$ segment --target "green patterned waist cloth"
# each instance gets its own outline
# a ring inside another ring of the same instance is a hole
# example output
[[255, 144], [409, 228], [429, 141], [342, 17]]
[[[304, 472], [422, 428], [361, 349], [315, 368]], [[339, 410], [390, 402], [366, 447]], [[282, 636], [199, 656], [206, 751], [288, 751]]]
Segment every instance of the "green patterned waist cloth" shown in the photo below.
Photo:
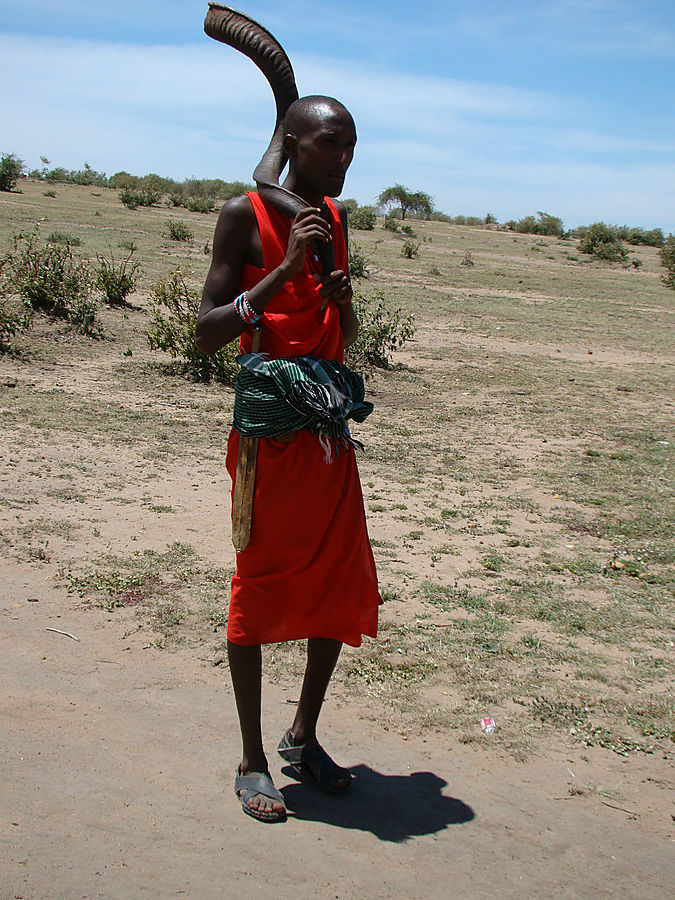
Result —
[[[373, 411], [373, 404], [364, 400], [365, 392], [363, 378], [343, 364], [310, 356], [291, 358], [268, 359], [265, 354], [241, 354], [237, 359], [241, 367], [235, 382], [235, 397], [233, 427], [240, 435], [254, 437], [278, 437], [291, 431], [309, 429], [338, 447], [349, 445], [363, 449], [363, 445], [351, 436], [347, 422], [351, 418], [360, 423]], [[328, 441], [321, 440], [328, 459], [332, 456]]]

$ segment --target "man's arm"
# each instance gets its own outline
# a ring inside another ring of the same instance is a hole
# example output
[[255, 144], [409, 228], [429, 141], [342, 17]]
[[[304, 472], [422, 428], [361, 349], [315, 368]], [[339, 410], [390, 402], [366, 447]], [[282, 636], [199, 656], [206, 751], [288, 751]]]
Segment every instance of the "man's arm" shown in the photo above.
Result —
[[[212, 262], [205, 284], [195, 332], [195, 344], [202, 353], [212, 355], [225, 345], [239, 337], [247, 327], [235, 310], [233, 301], [239, 292], [242, 272], [256, 223], [251, 204], [247, 197], [238, 197], [226, 202], [220, 213], [214, 237]], [[317, 209], [307, 208], [297, 214], [292, 225], [286, 255], [282, 263], [246, 293], [250, 305], [259, 315], [288, 280], [300, 271], [304, 265], [307, 245], [313, 240], [330, 240], [330, 230]]]

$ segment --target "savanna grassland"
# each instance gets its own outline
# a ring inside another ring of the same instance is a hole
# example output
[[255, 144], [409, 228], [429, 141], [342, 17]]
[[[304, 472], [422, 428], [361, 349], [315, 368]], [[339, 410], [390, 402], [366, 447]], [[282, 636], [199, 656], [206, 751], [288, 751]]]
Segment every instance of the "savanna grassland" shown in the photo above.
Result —
[[[413, 220], [418, 256], [403, 255], [404, 236], [383, 230], [381, 219], [374, 231], [352, 233], [370, 268], [357, 289], [367, 297], [380, 290], [390, 303], [415, 316], [416, 332], [387, 370], [377, 370], [367, 382], [376, 411], [356, 432], [367, 448], [359, 458], [366, 509], [384, 597], [380, 639], [344, 653], [334, 690], [346, 697], [358, 693], [377, 722], [403, 734], [450, 734], [463, 743], [485, 742], [477, 721], [487, 714], [498, 720], [491, 744], [520, 759], [536, 753], [543, 733], [573, 745], [597, 746], [627, 754], [670, 754], [672, 746], [673, 556], [672, 479], [673, 419], [672, 292], [662, 285], [657, 249], [640, 247], [641, 267], [592, 261], [578, 252], [574, 241]], [[73, 606], [104, 609], [165, 654], [186, 645], [218, 666], [224, 659], [228, 585], [232, 570], [224, 451], [233, 400], [231, 388], [192, 382], [166, 356], [147, 347], [148, 297], [152, 284], [180, 265], [197, 288], [205, 279], [216, 216], [162, 207], [126, 209], [110, 189], [57, 184], [49, 198], [42, 183], [22, 181], [20, 193], [0, 194], [0, 243], [8, 247], [11, 233], [36, 227], [41, 240], [54, 231], [80, 240], [75, 252], [89, 258], [135, 246], [141, 279], [125, 307], [100, 309], [101, 337], [79, 335], [66, 324], [40, 317], [0, 360], [2, 411], [1, 553], [67, 589]], [[295, 678], [303, 666], [299, 649], [291, 645], [270, 649], [265, 666], [277, 682]], [[188, 224], [194, 238], [178, 242], [167, 237], [168, 222]]]

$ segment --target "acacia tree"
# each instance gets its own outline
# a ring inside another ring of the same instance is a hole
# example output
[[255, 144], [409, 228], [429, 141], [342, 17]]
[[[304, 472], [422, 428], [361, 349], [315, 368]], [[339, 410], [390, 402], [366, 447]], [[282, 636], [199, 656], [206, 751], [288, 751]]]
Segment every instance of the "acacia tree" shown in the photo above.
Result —
[[662, 280], [665, 285], [675, 290], [675, 235], [671, 234], [666, 239], [660, 251], [660, 258], [663, 265], [666, 269], [667, 274], [662, 276]]
[[377, 199], [378, 206], [383, 209], [394, 208], [401, 208], [401, 218], [404, 219], [407, 211], [423, 215], [430, 215], [433, 209], [433, 201], [430, 195], [422, 191], [411, 191], [403, 185], [396, 184], [383, 190], [379, 195]]
[[24, 166], [23, 161], [14, 154], [2, 154], [0, 161], [0, 191], [12, 191], [23, 171]]

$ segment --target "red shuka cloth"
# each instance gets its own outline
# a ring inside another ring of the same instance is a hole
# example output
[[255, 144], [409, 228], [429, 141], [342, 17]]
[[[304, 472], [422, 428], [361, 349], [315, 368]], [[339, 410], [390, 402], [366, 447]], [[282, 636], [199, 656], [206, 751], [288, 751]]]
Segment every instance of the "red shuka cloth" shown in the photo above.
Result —
[[[251, 536], [247, 549], [237, 554], [237, 573], [233, 576], [227, 636], [234, 644], [251, 645], [314, 637], [331, 638], [359, 647], [362, 635], [376, 636], [380, 599], [373, 556], [367, 533], [360, 482], [354, 452], [351, 448], [327, 464], [317, 434], [302, 429], [290, 443], [268, 438], [259, 439]], [[303, 271], [291, 279], [266, 307], [263, 319], [262, 351], [274, 358], [313, 354], [319, 358], [343, 360], [344, 348], [338, 308], [331, 302], [321, 311], [321, 297], [308, 260]], [[256, 216], [262, 244], [263, 268], [244, 266], [241, 290], [251, 289], [284, 259], [291, 221], [254, 192], [248, 196]], [[339, 212], [329, 199], [336, 269], [347, 271], [347, 251]], [[233, 429], [229, 435], [226, 464], [234, 486], [239, 436]], [[240, 337], [241, 352], [249, 352], [252, 343], [249, 330]]]

